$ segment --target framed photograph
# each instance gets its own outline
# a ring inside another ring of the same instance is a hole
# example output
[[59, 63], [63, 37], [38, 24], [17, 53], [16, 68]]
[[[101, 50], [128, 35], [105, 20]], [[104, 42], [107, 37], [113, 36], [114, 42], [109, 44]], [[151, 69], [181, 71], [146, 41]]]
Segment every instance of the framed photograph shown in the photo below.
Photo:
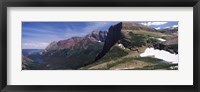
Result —
[[199, 92], [199, 60], [198, 56], [199, 36], [199, 17], [200, 5], [199, 0], [175, 0], [171, 1], [161, 0], [103, 0], [99, 1], [85, 0], [48, 0], [44, 1], [38, 0], [8, 0], [6, 1], [1, 1], [1, 18], [0, 23], [1, 32], [0, 49], [1, 53], [0, 60], [1, 86], [1, 91], [24, 92], [53, 90], [54, 91], [96, 91], [100, 90], [105, 91], [122, 91], [145, 92], [149, 91], [156, 92]]

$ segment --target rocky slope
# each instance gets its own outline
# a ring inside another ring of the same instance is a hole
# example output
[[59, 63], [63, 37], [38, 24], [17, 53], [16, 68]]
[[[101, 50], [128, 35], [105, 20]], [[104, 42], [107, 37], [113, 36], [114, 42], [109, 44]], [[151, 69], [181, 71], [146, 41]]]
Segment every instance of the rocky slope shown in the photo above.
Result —
[[87, 35], [86, 34], [86, 38], [87, 38], [93, 41], [104, 42], [105, 42], [105, 40], [107, 36], [107, 31], [93, 31]]
[[73, 37], [65, 40], [61, 40], [57, 42], [55, 41], [51, 43], [45, 48], [45, 52], [51, 51], [54, 50], [58, 50], [65, 49], [74, 48], [79, 47], [77, 48], [87, 46], [88, 43], [93, 42], [104, 42], [107, 36], [107, 32], [105, 31], [93, 31], [84, 37]]
[[43, 66], [41, 64], [37, 63], [30, 59], [25, 56], [22, 56], [22, 70], [38, 70], [42, 69]]
[[178, 27], [172, 27], [168, 28], [160, 29], [159, 31], [163, 33], [169, 34], [173, 34], [178, 35]]
[[83, 37], [73, 37], [69, 39], [63, 40], [57, 41], [59, 42], [54, 42], [50, 43], [42, 53], [41, 55], [41, 57], [42, 55], [44, 62], [42, 63], [46, 65], [46, 69], [76, 69], [82, 66], [84, 66], [93, 62], [97, 54], [102, 50], [104, 42], [107, 36], [107, 32], [103, 31], [94, 31]]

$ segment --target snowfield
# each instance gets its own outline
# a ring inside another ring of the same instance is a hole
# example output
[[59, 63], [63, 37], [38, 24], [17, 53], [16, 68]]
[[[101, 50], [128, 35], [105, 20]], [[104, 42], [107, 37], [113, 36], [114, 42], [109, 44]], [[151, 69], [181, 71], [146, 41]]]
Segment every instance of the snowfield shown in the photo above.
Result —
[[152, 48], [147, 48], [144, 53], [140, 54], [141, 57], [154, 56], [156, 58], [164, 60], [168, 62], [177, 63], [178, 63], [178, 54], [171, 54], [170, 52], [163, 50], [156, 49]]

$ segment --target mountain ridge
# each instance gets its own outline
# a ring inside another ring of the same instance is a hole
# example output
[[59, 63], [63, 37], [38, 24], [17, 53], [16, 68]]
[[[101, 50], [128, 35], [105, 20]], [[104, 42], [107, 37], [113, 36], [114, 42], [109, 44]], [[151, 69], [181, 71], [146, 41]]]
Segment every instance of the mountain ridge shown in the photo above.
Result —
[[45, 52], [54, 50], [67, 49], [72, 48], [76, 46], [80, 46], [83, 45], [83, 46], [87, 45], [88, 42], [93, 41], [97, 41], [104, 42], [106, 37], [107, 37], [107, 32], [105, 31], [92, 31], [92, 32], [83, 37], [72, 37], [68, 39], [64, 40], [61, 40], [57, 42], [55, 41], [51, 42], [45, 49]]
[[129, 22], [121, 22], [115, 25], [112, 25], [109, 29], [108, 33], [103, 49], [98, 55], [95, 59], [95, 61], [96, 61], [105, 55], [115, 43], [117, 43], [122, 37], [122, 32], [127, 30], [131, 30], [144, 31], [142, 30], [149, 31], [153, 31], [153, 32], [157, 31], [157, 30], [151, 27], [150, 27], [140, 24]]

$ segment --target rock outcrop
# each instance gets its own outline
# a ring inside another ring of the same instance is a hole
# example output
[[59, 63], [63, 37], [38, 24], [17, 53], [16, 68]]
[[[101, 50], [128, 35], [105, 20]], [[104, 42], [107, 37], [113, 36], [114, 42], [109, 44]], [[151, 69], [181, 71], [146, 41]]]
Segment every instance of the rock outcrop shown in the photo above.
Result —
[[105, 40], [107, 36], [107, 31], [93, 31], [87, 35], [86, 34], [86, 38], [87, 38], [93, 41], [98, 41], [105, 42]]
[[119, 40], [120, 40], [121, 36], [122, 23], [118, 23], [120, 24], [113, 25], [110, 27], [108, 32], [107, 37], [104, 44], [103, 49], [98, 55], [95, 59], [95, 61], [99, 59], [105, 55], [115, 43]]
[[131, 22], [121, 22], [115, 25], [112, 25], [109, 29], [106, 40], [105, 39], [105, 43], [103, 49], [98, 55], [95, 60], [96, 61], [101, 58], [109, 51], [112, 46], [120, 40], [122, 39], [122, 31], [132, 30], [143, 31], [153, 31], [151, 32], [157, 31], [156, 29], [140, 24], [135, 23]]

